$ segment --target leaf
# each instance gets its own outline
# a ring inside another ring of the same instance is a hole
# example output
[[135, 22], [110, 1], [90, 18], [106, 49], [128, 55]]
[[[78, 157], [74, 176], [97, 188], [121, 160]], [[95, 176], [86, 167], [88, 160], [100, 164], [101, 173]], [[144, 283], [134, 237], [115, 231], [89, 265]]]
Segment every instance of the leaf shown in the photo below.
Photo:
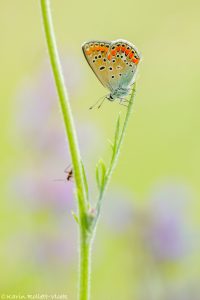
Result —
[[87, 213], [87, 231], [90, 233], [92, 233], [92, 231], [94, 227], [93, 225], [96, 217], [96, 210], [94, 208], [90, 208]]
[[113, 151], [114, 146], [113, 142], [109, 139], [108, 138], [108, 143], [109, 143]]
[[79, 224], [79, 220], [77, 215], [76, 215], [74, 211], [71, 211], [71, 213], [73, 217], [77, 223], [78, 224]]
[[87, 200], [89, 200], [89, 192], [87, 179], [85, 170], [83, 162], [81, 160], [82, 170], [84, 183], [86, 194]]
[[115, 152], [115, 150], [116, 150], [119, 139], [120, 133], [120, 113], [119, 113], [116, 123], [115, 133], [113, 147], [113, 152]]
[[99, 163], [97, 163], [96, 166], [96, 180], [98, 188], [100, 189], [100, 183], [99, 170]]
[[104, 161], [101, 159], [100, 159], [96, 166], [96, 179], [98, 188], [101, 189], [104, 183], [105, 179], [106, 171], [106, 167]]

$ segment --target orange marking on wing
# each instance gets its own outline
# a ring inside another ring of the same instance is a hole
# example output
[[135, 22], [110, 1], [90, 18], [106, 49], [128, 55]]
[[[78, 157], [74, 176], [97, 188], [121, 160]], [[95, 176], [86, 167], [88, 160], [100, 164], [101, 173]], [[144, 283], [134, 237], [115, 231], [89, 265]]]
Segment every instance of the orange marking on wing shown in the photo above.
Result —
[[136, 58], [135, 60], [136, 60], [135, 62], [136, 66], [139, 62], [139, 59]]
[[116, 56], [116, 51], [114, 50], [112, 50], [111, 53], [113, 56]]
[[116, 46], [116, 51], [119, 52], [120, 52], [121, 47], [119, 45], [117, 48]]
[[129, 54], [129, 58], [132, 58], [134, 55], [132, 52]]
[[139, 59], [138, 59], [134, 57], [132, 60], [133, 63], [138, 64], [139, 63]]
[[121, 51], [124, 52], [125, 52], [126, 47], [125, 49], [125, 47], [121, 47]]
[[96, 51], [99, 51], [100, 50], [100, 46], [96, 46], [94, 47]]
[[110, 60], [111, 60], [112, 55], [109, 53], [107, 57], [109, 61]]
[[99, 50], [103, 52], [108, 52], [108, 48], [104, 47], [106, 46], [101, 46]]
[[129, 54], [131, 50], [129, 49], [125, 49], [126, 56], [127, 55]]
[[91, 50], [87, 50], [85, 53], [87, 54], [85, 55], [90, 55], [91, 54]]

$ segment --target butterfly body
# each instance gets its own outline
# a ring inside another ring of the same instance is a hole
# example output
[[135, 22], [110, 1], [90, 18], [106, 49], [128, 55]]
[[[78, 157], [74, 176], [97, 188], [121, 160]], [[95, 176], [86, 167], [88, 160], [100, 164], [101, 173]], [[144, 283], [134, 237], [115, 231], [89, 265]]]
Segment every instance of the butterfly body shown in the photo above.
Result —
[[115, 41], [110, 42], [100, 41], [92, 41], [84, 43], [82, 47], [85, 57], [88, 63], [93, 71], [104, 87], [110, 90], [110, 94], [105, 97], [109, 100], [113, 101], [118, 98], [118, 99], [122, 100], [129, 94], [132, 85], [135, 81], [136, 74], [138, 65], [141, 58], [136, 47], [129, 42], [125, 40], [120, 39]]
[[127, 86], [129, 87], [125, 88], [119, 86], [119, 87], [114, 90], [108, 95], [106, 97], [109, 101], [113, 101], [118, 98], [118, 99], [122, 99], [129, 94], [131, 87]]

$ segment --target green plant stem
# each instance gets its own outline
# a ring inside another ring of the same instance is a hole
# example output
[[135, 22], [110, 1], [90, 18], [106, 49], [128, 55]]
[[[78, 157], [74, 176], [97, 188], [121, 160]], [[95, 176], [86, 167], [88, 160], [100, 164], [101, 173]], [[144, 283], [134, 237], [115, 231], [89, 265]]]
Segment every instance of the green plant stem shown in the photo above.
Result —
[[90, 247], [91, 241], [88, 237], [87, 226], [87, 218], [86, 220], [88, 205], [87, 200], [85, 183], [84, 178], [80, 154], [77, 139], [77, 137], [74, 124], [68, 96], [64, 81], [59, 57], [56, 42], [53, 25], [49, 0], [40, 0], [42, 16], [44, 27], [45, 34], [49, 55], [58, 95], [60, 103], [64, 121], [66, 132], [68, 139], [73, 168], [76, 187], [76, 192], [78, 200], [78, 210], [80, 247], [79, 256], [79, 285], [78, 300], [89, 300], [89, 285], [90, 263]]
[[120, 136], [117, 146], [116, 153], [114, 154], [113, 155], [111, 159], [110, 164], [106, 173], [104, 183], [102, 188], [100, 191], [97, 203], [96, 212], [96, 218], [94, 222], [94, 227], [95, 227], [99, 218], [102, 202], [106, 189], [109, 183], [113, 172], [117, 163], [119, 157], [121, 146], [123, 142], [125, 133], [128, 123], [133, 107], [134, 98], [135, 94], [136, 84], [134, 83], [128, 106], [126, 115], [123, 126]]
[[78, 297], [79, 300], [89, 300], [90, 298], [90, 283], [91, 263], [91, 253], [90, 255], [91, 249], [91, 245], [92, 241], [91, 240], [87, 240], [87, 236], [85, 236], [85, 231], [81, 236], [80, 246], [81, 256], [83, 259], [80, 260], [80, 274], [81, 274], [79, 286]]

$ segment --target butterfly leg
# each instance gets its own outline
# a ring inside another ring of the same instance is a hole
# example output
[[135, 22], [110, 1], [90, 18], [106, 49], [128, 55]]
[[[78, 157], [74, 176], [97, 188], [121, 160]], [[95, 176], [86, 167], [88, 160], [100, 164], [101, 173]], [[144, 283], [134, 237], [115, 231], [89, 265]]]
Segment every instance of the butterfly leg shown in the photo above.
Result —
[[123, 106], [127, 107], [129, 106], [123, 103], [125, 102], [124, 99], [120, 99], [119, 104]]
[[123, 103], [127, 101], [124, 100], [127, 100], [123, 98], [119, 98], [119, 103], [120, 105], [128, 107], [129, 106]]
[[130, 99], [123, 98], [119, 99], [121, 100], [121, 102], [125, 103], [129, 103], [130, 101]]
[[121, 103], [119, 104], [128, 108], [128, 105]]

